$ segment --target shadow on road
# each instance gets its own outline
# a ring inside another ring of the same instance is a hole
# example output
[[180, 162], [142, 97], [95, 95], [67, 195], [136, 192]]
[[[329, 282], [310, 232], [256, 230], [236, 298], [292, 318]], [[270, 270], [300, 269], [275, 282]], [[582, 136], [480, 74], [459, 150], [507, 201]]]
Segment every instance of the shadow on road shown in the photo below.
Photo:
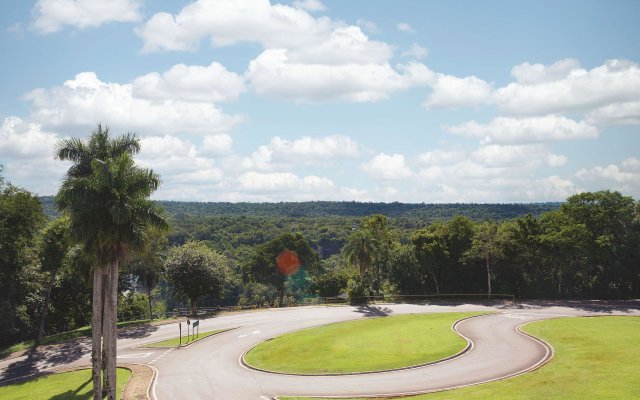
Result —
[[507, 306], [503, 308], [532, 309], [541, 309], [553, 307], [564, 307], [571, 308], [582, 311], [604, 313], [611, 313], [616, 312], [631, 313], [640, 310], [640, 300], [528, 300], [523, 300], [518, 302], [515, 306]]
[[77, 340], [62, 344], [58, 346], [48, 346], [44, 348], [34, 348], [27, 352], [25, 359], [18, 359], [12, 363], [4, 370], [0, 372], [0, 384], [6, 381], [38, 373], [42, 369], [71, 363], [77, 360], [87, 353], [91, 351], [91, 340]]
[[124, 329], [119, 329], [117, 333], [118, 339], [130, 339], [148, 337], [153, 332], [158, 331], [158, 326], [145, 324], [143, 325], [138, 325]]
[[393, 312], [392, 310], [386, 307], [375, 306], [369, 305], [362, 305], [355, 308], [354, 312], [362, 313], [366, 317], [383, 317], [387, 316]]

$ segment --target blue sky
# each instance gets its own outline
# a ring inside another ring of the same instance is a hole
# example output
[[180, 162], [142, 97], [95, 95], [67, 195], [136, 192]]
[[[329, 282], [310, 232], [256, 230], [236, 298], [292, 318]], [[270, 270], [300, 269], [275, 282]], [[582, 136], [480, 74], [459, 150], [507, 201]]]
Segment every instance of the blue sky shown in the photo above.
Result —
[[435, 1], [203, 0], [192, 1], [124, 0], [41, 0], [0, 3], [0, 72], [0, 160], [7, 180], [42, 195], [55, 194], [68, 165], [52, 158], [54, 143], [65, 136], [85, 137], [101, 122], [116, 134], [134, 130], [143, 140], [137, 163], [161, 173], [163, 182], [156, 199], [212, 201], [280, 201], [335, 200], [420, 202], [524, 202], [559, 201], [581, 191], [612, 189], [640, 198], [640, 20], [639, 1]]

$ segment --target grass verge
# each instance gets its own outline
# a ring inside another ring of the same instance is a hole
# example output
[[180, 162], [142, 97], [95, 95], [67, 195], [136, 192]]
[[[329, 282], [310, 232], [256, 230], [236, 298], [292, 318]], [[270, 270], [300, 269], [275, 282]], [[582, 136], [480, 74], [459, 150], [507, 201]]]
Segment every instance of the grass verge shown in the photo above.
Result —
[[[538, 322], [527, 325], [523, 330], [550, 343], [554, 347], [555, 353], [554, 358], [544, 367], [531, 373], [510, 379], [461, 389], [403, 398], [409, 400], [458, 400], [511, 399], [532, 400], [561, 399], [565, 400], [600, 399], [640, 399], [640, 380], [639, 376], [640, 354], [640, 317], [608, 316], [595, 318], [565, 318]], [[302, 398], [281, 398], [291, 400]]]
[[256, 368], [279, 372], [308, 374], [364, 372], [400, 368], [431, 362], [448, 357], [464, 349], [468, 343], [450, 329], [454, 321], [480, 313], [436, 313], [434, 314], [414, 314], [368, 319], [337, 323], [286, 334], [260, 344], [245, 355], [245, 362]]
[[[201, 332], [195, 337], [191, 336], [182, 338], [181, 342], [183, 346], [191, 344], [210, 336], [229, 330], [227, 329], [220, 329], [218, 330]], [[139, 347], [145, 348], [149, 348], [178, 347], [180, 343], [180, 339], [178, 337], [159, 342], [150, 343], [145, 345]]]
[[[84, 369], [80, 370], [43, 376], [32, 380], [0, 387], [0, 398], [4, 399], [21, 400], [88, 400], [92, 398], [92, 392], [93, 388], [90, 369]], [[124, 388], [131, 376], [131, 371], [124, 368], [117, 368], [117, 388], [118, 398], [120, 398]]]

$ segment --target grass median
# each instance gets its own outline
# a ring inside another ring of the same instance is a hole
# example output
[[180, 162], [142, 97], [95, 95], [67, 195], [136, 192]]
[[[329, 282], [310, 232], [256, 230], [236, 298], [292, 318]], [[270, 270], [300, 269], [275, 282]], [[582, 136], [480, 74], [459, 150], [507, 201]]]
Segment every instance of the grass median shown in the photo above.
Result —
[[[550, 343], [555, 349], [554, 358], [545, 366], [533, 372], [513, 378], [466, 388], [412, 397], [401, 397], [407, 400], [474, 400], [497, 399], [534, 400], [559, 399], [565, 400], [600, 399], [640, 399], [640, 317], [616, 316], [594, 318], [565, 318], [538, 322], [527, 325], [523, 330]], [[300, 400], [303, 398], [287, 397], [282, 400]]]
[[[25, 400], [87, 400], [92, 398], [93, 388], [90, 369], [84, 369], [80, 370], [43, 376], [32, 380], [0, 387], [0, 399]], [[123, 390], [132, 375], [130, 370], [123, 368], [117, 368], [117, 390], [118, 398], [121, 398]]]
[[245, 355], [245, 361], [248, 365], [261, 369], [279, 372], [308, 374], [364, 372], [400, 368], [431, 362], [451, 356], [464, 349], [468, 343], [450, 329], [457, 320], [479, 313], [437, 313], [435, 314], [410, 314], [337, 323], [286, 334], [260, 344]]
[[180, 345], [185, 346], [191, 344], [208, 337], [229, 330], [227, 329], [217, 329], [219, 330], [208, 331], [197, 333], [199, 334], [195, 336], [191, 335], [187, 336], [183, 336], [181, 340], [179, 337], [177, 337], [159, 342], [150, 343], [139, 347], [150, 348], [154, 348], [177, 347]]

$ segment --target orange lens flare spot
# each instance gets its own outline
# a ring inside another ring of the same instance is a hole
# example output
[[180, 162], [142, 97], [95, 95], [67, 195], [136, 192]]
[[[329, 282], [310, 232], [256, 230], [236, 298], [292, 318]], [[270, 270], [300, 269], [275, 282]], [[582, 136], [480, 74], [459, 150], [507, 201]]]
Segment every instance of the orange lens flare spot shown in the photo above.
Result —
[[298, 255], [294, 252], [287, 250], [283, 250], [277, 257], [277, 264], [279, 273], [286, 276], [289, 276], [294, 274], [298, 271], [301, 264]]

